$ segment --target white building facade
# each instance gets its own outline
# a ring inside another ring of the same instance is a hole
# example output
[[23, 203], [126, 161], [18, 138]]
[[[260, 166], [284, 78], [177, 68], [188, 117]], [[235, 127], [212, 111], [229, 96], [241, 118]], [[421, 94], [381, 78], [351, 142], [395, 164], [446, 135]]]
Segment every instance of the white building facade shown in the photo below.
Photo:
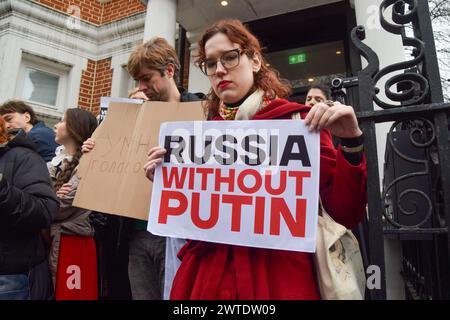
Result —
[[[145, 23], [145, 10], [108, 23], [98, 24], [82, 19], [76, 6], [72, 8], [68, 7], [60, 11], [38, 2], [25, 0], [9, 0], [0, 2], [0, 102], [12, 99], [22, 99], [31, 104], [37, 113], [49, 123], [54, 122], [61, 117], [65, 109], [82, 105], [95, 113], [98, 107], [93, 105], [93, 96], [103, 93], [92, 85], [84, 90], [83, 85], [85, 81], [99, 83], [99, 77], [91, 79], [96, 74], [89, 74], [83, 78], [84, 73], [89, 72], [89, 63], [91, 60], [95, 69], [97, 62], [107, 59], [111, 80], [103, 92], [117, 97], [126, 95], [134, 84], [125, 67], [131, 50], [137, 44], [142, 42]], [[84, 94], [87, 99], [82, 101]]]

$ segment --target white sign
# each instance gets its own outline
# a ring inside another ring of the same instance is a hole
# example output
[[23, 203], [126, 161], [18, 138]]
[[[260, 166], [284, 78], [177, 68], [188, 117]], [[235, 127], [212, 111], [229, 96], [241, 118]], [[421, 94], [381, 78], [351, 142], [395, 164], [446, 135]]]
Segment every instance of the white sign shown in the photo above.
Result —
[[167, 150], [163, 164], [157, 167], [155, 173], [148, 228], [151, 233], [158, 235], [246, 246], [308, 252], [315, 252], [318, 211], [319, 188], [320, 134], [308, 132], [303, 120], [273, 120], [269, 121], [238, 121], [170, 122], [161, 124], [159, 144]]

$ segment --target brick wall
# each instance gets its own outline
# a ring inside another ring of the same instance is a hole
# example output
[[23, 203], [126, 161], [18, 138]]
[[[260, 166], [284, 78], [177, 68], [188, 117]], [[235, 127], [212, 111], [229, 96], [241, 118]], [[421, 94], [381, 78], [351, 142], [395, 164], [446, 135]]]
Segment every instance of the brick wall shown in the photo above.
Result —
[[[145, 12], [146, 8], [140, 0], [112, 0], [108, 1], [90, 0], [31, 0], [47, 7], [64, 13], [73, 15], [75, 12], [68, 12], [69, 6], [74, 5], [80, 9], [80, 19], [91, 24], [100, 25], [108, 23], [125, 18], [138, 13]], [[111, 58], [98, 61], [89, 60], [87, 69], [82, 72], [79, 95], [78, 104], [80, 108], [88, 110], [98, 115], [101, 96], [111, 96], [112, 77]]]
[[[70, 5], [74, 5], [80, 8], [81, 20], [97, 25], [105, 24], [113, 21], [122, 19], [137, 13], [145, 12], [146, 8], [140, 0], [112, 0], [103, 4], [97, 0], [32, 0], [50, 8], [67, 14]], [[73, 12], [69, 12], [69, 14], [73, 14]]]
[[110, 96], [111, 94], [112, 75], [113, 71], [111, 68], [111, 58], [107, 58], [99, 61], [88, 60], [88, 64], [87, 69], [82, 72], [78, 106], [83, 109], [90, 111], [96, 115], [99, 113], [100, 101], [100, 97], [105, 96]]
[[107, 23], [127, 17], [137, 13], [144, 12], [146, 11], [146, 8], [141, 1], [137, 0], [113, 0], [104, 4], [104, 9], [102, 17], [102, 22], [103, 24]]

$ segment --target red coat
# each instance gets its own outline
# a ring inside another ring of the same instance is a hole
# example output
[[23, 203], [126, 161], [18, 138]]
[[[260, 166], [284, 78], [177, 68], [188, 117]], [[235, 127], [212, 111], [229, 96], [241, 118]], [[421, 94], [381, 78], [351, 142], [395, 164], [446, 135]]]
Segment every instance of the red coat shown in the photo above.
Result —
[[[170, 299], [238, 299], [242, 300], [263, 299], [321, 299], [315, 278], [312, 254], [299, 252], [236, 246], [198, 241], [188, 241], [186, 245], [181, 249], [178, 255], [182, 262], [174, 280]], [[321, 134], [320, 195], [326, 210], [338, 222], [350, 228], [356, 226], [363, 218], [365, 212], [366, 198], [366, 165], [364, 156], [360, 165], [356, 166], [351, 165], [344, 157], [340, 148], [336, 150], [333, 145], [329, 131], [323, 130]], [[283, 119], [290, 119], [292, 113], [300, 111], [303, 119], [309, 110], [308, 107], [281, 99], [277, 99], [255, 115], [253, 120]]]
[[98, 300], [97, 257], [95, 242], [93, 237], [87, 236], [70, 235], [62, 234], [61, 236], [55, 287], [55, 300]]

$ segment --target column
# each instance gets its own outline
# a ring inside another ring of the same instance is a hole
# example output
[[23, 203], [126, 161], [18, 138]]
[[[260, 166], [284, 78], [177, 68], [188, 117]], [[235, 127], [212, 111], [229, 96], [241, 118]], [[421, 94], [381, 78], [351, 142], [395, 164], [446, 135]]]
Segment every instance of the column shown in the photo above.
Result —
[[150, 39], [154, 37], [163, 37], [173, 46], [175, 45], [176, 23], [176, 0], [148, 0], [147, 5], [147, 9], [144, 33], [144, 41], [148, 41]]

